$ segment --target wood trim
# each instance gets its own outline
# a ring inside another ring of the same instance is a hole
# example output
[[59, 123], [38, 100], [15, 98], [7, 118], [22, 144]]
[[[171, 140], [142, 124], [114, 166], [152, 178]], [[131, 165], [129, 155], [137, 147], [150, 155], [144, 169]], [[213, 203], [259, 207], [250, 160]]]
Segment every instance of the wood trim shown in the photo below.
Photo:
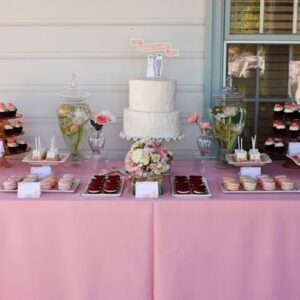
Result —
[[206, 22], [206, 18], [142, 18], [130, 18], [126, 19], [116, 18], [104, 19], [106, 18], [92, 19], [88, 19], [74, 18], [72, 19], [4, 19], [0, 20], [0, 26], [204, 26]]
[[[2, 85], [0, 83], [0, 92], [3, 93], [7, 92], [7, 93], [11, 92], [16, 93], [34, 93], [38, 92], [45, 93], [59, 93], [68, 88], [68, 85], [48, 85], [34, 84], [26, 85], [22, 84]], [[108, 85], [104, 84], [80, 84], [81, 88], [89, 91], [95, 93], [95, 92], [104, 93], [128, 93], [129, 89], [128, 88], [128, 84], [112, 84]], [[189, 84], [177, 84], [177, 93], [204, 93], [204, 85], [202, 84], [197, 85]]]
[[[145, 53], [120, 51], [121, 52], [96, 52], [91, 51], [87, 52], [15, 52], [5, 53], [7, 52], [0, 53], [0, 60], [16, 60], [20, 59], [31, 60], [51, 60], [62, 59], [66, 60], [79, 59], [89, 59], [93, 60], [110, 59], [145, 59], [146, 55]], [[205, 56], [204, 51], [181, 51], [179, 57], [170, 58], [166, 57], [165, 59], [193, 59], [204, 60]]]

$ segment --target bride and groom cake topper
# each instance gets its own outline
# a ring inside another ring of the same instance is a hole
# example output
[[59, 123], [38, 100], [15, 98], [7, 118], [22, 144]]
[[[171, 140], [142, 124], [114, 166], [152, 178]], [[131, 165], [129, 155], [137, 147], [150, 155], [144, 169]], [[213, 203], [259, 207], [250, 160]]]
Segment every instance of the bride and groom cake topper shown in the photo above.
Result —
[[163, 59], [161, 54], [159, 54], [155, 57], [155, 59], [153, 55], [148, 55], [147, 62], [147, 68], [146, 77], [149, 78], [160, 78], [162, 75]]

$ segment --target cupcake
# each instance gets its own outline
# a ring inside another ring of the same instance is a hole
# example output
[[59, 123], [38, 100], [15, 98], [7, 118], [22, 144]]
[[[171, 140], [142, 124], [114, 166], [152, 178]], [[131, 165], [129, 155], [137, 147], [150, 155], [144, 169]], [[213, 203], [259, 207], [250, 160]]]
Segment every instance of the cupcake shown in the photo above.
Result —
[[8, 124], [4, 125], [4, 133], [6, 136], [10, 136], [14, 135], [15, 131], [14, 133], [14, 128], [10, 123], [6, 123]]
[[270, 152], [274, 151], [274, 147], [275, 143], [273, 138], [272, 137], [268, 137], [266, 141], [265, 142], [265, 147], [268, 152]]
[[274, 132], [277, 136], [284, 136], [286, 132], [286, 126], [283, 122], [279, 120], [275, 120], [273, 124], [273, 128]]
[[9, 102], [11, 103], [8, 103], [7, 107], [7, 111], [8, 117], [15, 117], [17, 112], [17, 108], [15, 107], [13, 103]]
[[286, 102], [284, 108], [284, 116], [285, 118], [290, 120], [295, 118], [296, 116], [297, 118], [298, 112], [298, 108], [296, 103], [292, 102]]
[[23, 130], [23, 126], [22, 122], [18, 119], [15, 124], [14, 129], [15, 134], [21, 134]]
[[274, 108], [273, 112], [274, 110], [274, 116], [277, 118], [281, 118], [283, 117], [284, 109], [283, 105], [278, 103], [276, 104], [275, 104]]
[[7, 142], [7, 147], [10, 154], [16, 154], [18, 151], [18, 145], [15, 140], [12, 140]]
[[27, 142], [25, 140], [21, 139], [20, 139], [17, 141], [18, 145], [18, 149], [23, 152], [27, 150]]
[[279, 139], [275, 141], [274, 148], [275, 152], [280, 153], [280, 154], [284, 153], [285, 146], [284, 145], [283, 141]]
[[0, 102], [0, 118], [6, 118], [8, 116], [7, 113], [7, 109], [4, 103], [2, 102]]
[[299, 124], [296, 122], [292, 122], [292, 123], [289, 128], [289, 131], [292, 138], [297, 138], [299, 134]]

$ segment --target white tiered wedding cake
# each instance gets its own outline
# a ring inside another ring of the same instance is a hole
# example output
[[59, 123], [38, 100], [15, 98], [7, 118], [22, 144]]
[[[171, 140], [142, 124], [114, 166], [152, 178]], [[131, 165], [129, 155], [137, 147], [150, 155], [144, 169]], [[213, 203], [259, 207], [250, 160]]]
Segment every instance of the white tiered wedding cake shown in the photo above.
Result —
[[146, 80], [129, 80], [129, 108], [124, 108], [124, 114], [123, 131], [120, 136], [127, 139], [132, 139], [136, 140], [141, 138], [173, 140], [182, 138], [180, 119], [180, 112], [175, 109], [176, 87], [176, 81], [172, 80]]

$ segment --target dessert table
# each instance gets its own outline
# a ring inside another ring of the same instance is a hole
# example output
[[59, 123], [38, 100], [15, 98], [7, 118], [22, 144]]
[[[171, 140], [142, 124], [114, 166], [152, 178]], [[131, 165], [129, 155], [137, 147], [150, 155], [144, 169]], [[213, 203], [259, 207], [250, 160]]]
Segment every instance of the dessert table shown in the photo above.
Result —
[[[205, 172], [213, 197], [209, 198], [172, 198], [170, 191], [170, 186], [166, 177], [163, 197], [155, 200], [136, 200], [130, 193], [130, 185], [127, 181], [121, 198], [82, 198], [81, 193], [90, 176], [95, 174], [92, 161], [84, 161], [80, 167], [68, 165], [54, 168], [58, 174], [71, 172], [81, 179], [81, 184], [75, 194], [43, 194], [41, 198], [35, 200], [17, 199], [15, 193], [0, 193], [0, 299], [11, 300], [29, 299], [34, 300], [62, 299], [67, 300], [99, 299], [120, 300], [180, 300], [184, 299], [193, 300], [275, 300], [298, 300], [300, 296], [300, 194], [223, 194], [217, 185], [222, 175], [237, 175], [238, 169], [220, 170], [215, 169], [215, 161], [207, 162]], [[200, 174], [198, 161], [174, 161], [172, 175], [187, 174]], [[285, 173], [300, 186], [299, 170], [288, 170], [281, 168], [281, 162], [275, 162], [263, 168], [263, 172], [272, 175]], [[27, 175], [30, 166], [14, 160], [12, 169], [1, 169], [0, 182], [10, 175]], [[121, 166], [123, 162], [110, 162], [108, 167]]]

